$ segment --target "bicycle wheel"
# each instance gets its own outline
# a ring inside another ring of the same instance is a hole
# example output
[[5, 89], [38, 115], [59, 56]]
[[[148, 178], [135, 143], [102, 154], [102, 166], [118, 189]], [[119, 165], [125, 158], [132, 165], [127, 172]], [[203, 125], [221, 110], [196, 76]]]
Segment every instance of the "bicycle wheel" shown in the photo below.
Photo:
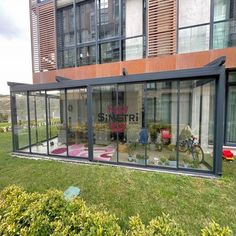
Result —
[[188, 150], [188, 146], [186, 141], [181, 141], [183, 142], [179, 142], [178, 150], [181, 152], [186, 152]]
[[193, 148], [192, 153], [193, 159], [199, 162], [200, 163], [204, 161], [204, 153], [202, 149], [199, 145], [195, 145]]

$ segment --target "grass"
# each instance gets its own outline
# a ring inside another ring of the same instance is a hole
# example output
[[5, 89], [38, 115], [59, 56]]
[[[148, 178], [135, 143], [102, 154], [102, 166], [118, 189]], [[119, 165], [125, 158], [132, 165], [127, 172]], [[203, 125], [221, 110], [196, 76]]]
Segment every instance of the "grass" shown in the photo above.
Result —
[[163, 174], [156, 172], [145, 172], [118, 167], [91, 165], [82, 165], [49, 161], [39, 161], [23, 159], [12, 157], [9, 153], [11, 149], [11, 138], [9, 133], [0, 133], [0, 190], [9, 185], [14, 184], [19, 185], [30, 192], [36, 191], [43, 192], [48, 189], [55, 188], [64, 191], [69, 185], [79, 186], [81, 190], [81, 196], [88, 204], [92, 204], [107, 209], [118, 216], [120, 220], [120, 224], [125, 228], [129, 216], [139, 213], [144, 222], [148, 222], [152, 218], [161, 214], [161, 212], [169, 213], [182, 227], [189, 235], [199, 235], [201, 228], [212, 219], [218, 222], [222, 225], [228, 225], [236, 233], [236, 162], [223, 162], [223, 177], [216, 180], [173, 175], [169, 174]]

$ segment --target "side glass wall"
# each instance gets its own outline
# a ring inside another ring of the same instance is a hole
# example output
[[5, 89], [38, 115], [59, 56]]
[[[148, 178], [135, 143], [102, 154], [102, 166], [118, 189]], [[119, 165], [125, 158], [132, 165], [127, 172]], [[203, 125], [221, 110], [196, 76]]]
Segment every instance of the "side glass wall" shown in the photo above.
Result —
[[30, 114], [30, 120], [31, 140], [31, 145], [32, 143], [31, 151], [34, 153], [40, 153], [47, 154], [47, 140], [46, 119], [46, 109], [45, 96], [45, 92], [43, 91], [39, 91], [41, 92], [30, 92], [29, 94]]
[[68, 89], [67, 92], [67, 124], [68, 130], [67, 134], [68, 142], [68, 155], [72, 157], [77, 157], [88, 158], [88, 136], [87, 113], [87, 89], [85, 88], [81, 88], [79, 89]]
[[215, 106], [215, 81], [207, 80], [198, 80], [192, 81], [184, 81], [180, 82], [180, 100], [179, 123], [179, 163], [180, 167], [191, 168], [206, 170], [212, 170], [213, 166], [214, 129], [214, 120]]
[[29, 136], [28, 123], [27, 94], [23, 92], [21, 93], [16, 93], [12, 95], [13, 103], [15, 103], [15, 116], [13, 119], [14, 141], [14, 150], [22, 150], [28, 152], [29, 150]]

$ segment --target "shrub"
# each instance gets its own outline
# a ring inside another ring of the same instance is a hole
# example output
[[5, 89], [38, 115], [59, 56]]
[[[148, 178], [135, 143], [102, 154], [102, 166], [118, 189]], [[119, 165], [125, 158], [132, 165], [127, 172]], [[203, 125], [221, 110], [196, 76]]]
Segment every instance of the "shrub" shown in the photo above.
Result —
[[218, 224], [216, 222], [212, 221], [207, 227], [201, 230], [201, 236], [233, 236], [233, 234], [231, 230], [230, 231], [229, 227], [222, 227]]
[[[95, 236], [155, 236], [184, 236], [185, 234], [175, 221], [171, 219], [168, 215], [163, 214], [156, 218], [151, 220], [147, 226], [142, 221], [138, 215], [130, 217], [128, 229], [123, 233], [118, 223], [118, 219], [106, 211], [99, 211], [94, 207], [87, 207], [84, 201], [80, 197], [76, 198], [71, 201], [66, 201], [63, 196], [62, 192], [55, 190], [50, 190], [43, 194], [37, 193], [27, 193], [17, 186], [11, 186], [4, 189], [0, 194], [0, 235], [20, 235], [24, 236], [29, 235], [39, 236], [44, 235], [62, 236], [66, 235]], [[227, 227], [222, 228], [217, 223], [213, 222], [201, 231], [201, 236], [232, 236], [232, 231]]]
[[102, 212], [96, 212], [95, 209], [87, 207], [82, 199], [77, 198], [69, 202], [64, 200], [62, 192], [58, 191], [48, 191], [44, 194], [34, 193], [26, 193], [20, 187], [12, 186], [7, 188], [0, 193], [0, 235], [76, 235], [78, 234], [82, 236], [85, 235], [97, 236], [108, 235], [122, 235], [122, 232], [117, 222], [117, 218], [115, 216], [111, 215], [104, 211]]

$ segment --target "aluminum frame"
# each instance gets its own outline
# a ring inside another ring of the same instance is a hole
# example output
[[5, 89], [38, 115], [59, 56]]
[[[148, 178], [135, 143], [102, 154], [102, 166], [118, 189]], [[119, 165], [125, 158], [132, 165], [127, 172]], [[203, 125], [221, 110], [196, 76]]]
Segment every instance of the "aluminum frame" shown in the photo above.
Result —
[[[223, 124], [224, 116], [221, 110], [224, 110], [225, 100], [225, 67], [222, 65], [216, 65], [212, 66], [208, 66], [200, 68], [161, 72], [132, 75], [119, 76], [113, 77], [82, 80], [69, 80], [62, 77], [56, 77], [60, 82], [45, 84], [38, 84], [30, 85], [15, 83], [9, 83], [11, 95], [12, 115], [12, 124], [17, 124], [16, 115], [16, 106], [14, 97], [14, 93], [24, 92], [27, 94], [32, 91], [45, 91], [45, 100], [47, 95], [46, 90], [63, 90], [65, 93], [65, 101], [67, 104], [67, 89], [76, 88], [87, 88], [87, 104], [88, 134], [89, 156], [88, 160], [94, 162], [93, 157], [93, 132], [92, 123], [93, 125], [92, 116], [92, 86], [109, 85], [113, 85], [117, 88], [119, 84], [143, 83], [143, 85], [146, 89], [146, 83], [149, 82], [177, 81], [178, 89], [177, 124], [179, 123], [179, 118], [180, 106], [179, 102], [180, 96], [180, 91], [179, 87], [180, 81], [202, 79], [210, 78], [216, 81], [215, 107], [214, 122], [215, 125], [214, 130], [214, 146], [213, 150], [214, 156], [213, 170], [211, 171], [188, 169], [181, 168], [178, 164], [175, 168], [162, 168], [159, 166], [155, 167], [147, 165], [142, 165], [117, 162], [102, 162], [103, 163], [108, 163], [118, 165], [124, 165], [144, 168], [172, 170], [190, 172], [195, 172], [208, 174], [221, 175], [222, 173], [222, 150], [224, 133]], [[13, 151], [15, 152], [22, 153], [22, 151], [16, 149], [15, 145], [17, 137], [13, 135]], [[66, 124], [68, 127], [67, 116], [67, 109], [65, 109], [66, 116]], [[68, 156], [68, 140], [67, 141], [67, 158], [70, 159]], [[177, 155], [177, 164], [179, 160], [178, 153]], [[14, 125], [13, 125], [12, 131], [14, 135]], [[117, 161], [118, 161], [120, 155], [117, 155]], [[48, 119], [46, 119], [47, 126], [48, 128]], [[116, 97], [118, 96], [116, 88]], [[179, 135], [179, 126], [177, 130]], [[67, 135], [66, 139], [68, 139], [68, 135]], [[178, 135], [177, 136], [177, 142], [178, 140]]]

